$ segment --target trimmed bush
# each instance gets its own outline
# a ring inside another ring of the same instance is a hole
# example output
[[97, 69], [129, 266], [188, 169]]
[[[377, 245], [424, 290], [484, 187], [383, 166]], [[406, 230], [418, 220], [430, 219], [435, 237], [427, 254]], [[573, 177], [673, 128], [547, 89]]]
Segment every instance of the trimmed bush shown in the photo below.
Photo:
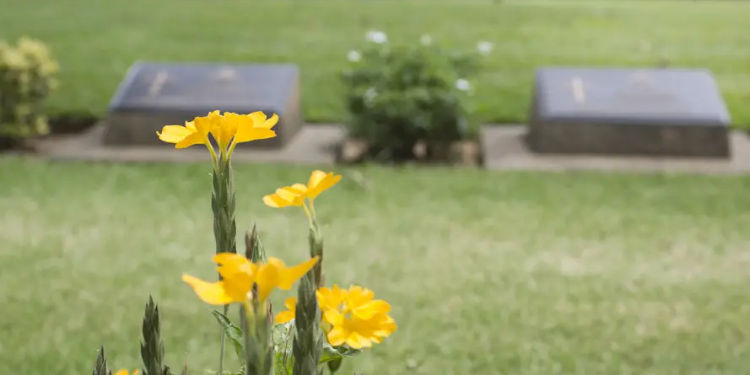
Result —
[[51, 56], [46, 46], [39, 41], [23, 37], [13, 46], [0, 40], [0, 136], [12, 138], [22, 138], [45, 134], [50, 131], [44, 111], [44, 100], [55, 86], [57, 82], [55, 77], [58, 70], [58, 64]]
[[350, 136], [364, 139], [369, 145], [369, 156], [377, 159], [400, 161], [414, 158], [413, 148], [418, 142], [423, 141], [430, 147], [434, 145], [443, 146], [464, 137], [468, 128], [469, 116], [465, 100], [471, 91], [471, 85], [467, 78], [478, 70], [477, 53], [457, 53], [440, 48], [424, 35], [420, 43], [404, 46], [391, 46], [382, 32], [369, 32], [368, 37], [369, 41], [363, 51], [349, 51], [350, 66], [343, 74], [346, 90], [346, 105], [350, 115], [348, 126]]

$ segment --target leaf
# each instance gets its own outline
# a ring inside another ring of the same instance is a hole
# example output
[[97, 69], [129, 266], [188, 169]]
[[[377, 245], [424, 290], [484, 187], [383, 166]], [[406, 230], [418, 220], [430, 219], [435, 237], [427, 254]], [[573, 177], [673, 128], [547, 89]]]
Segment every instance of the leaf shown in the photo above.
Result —
[[293, 332], [294, 328], [293, 321], [283, 324], [278, 324], [273, 327], [272, 334], [275, 356], [275, 365], [274, 367], [275, 375], [291, 375], [293, 370], [294, 360], [292, 352]]
[[223, 327], [227, 336], [231, 341], [235, 350], [237, 357], [240, 362], [244, 361], [245, 354], [244, 347], [244, 339], [242, 330], [238, 326], [233, 323], [222, 313], [218, 311], [214, 310], [212, 313], [216, 319], [219, 324]]
[[323, 352], [320, 361], [321, 364], [337, 360], [340, 361], [347, 357], [355, 356], [362, 351], [343, 346], [338, 347], [334, 347], [327, 343], [324, 343], [323, 348]]
[[275, 352], [275, 356], [274, 375], [290, 375], [293, 373], [294, 357], [292, 357], [291, 352]]

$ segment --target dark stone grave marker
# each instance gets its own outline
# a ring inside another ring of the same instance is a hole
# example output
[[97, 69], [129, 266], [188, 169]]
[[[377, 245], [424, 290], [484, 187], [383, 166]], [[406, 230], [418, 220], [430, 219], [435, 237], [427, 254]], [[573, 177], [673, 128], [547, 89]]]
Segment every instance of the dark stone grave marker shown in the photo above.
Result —
[[528, 140], [530, 147], [536, 152], [561, 153], [631, 154], [663, 156], [698, 156], [727, 157], [730, 151], [728, 139], [729, 115], [710, 72], [703, 70], [665, 69], [604, 69], [582, 68], [544, 68], [537, 71]]
[[299, 73], [296, 66], [283, 64], [251, 65], [192, 63], [154, 63], [138, 62], [130, 69], [109, 106], [110, 111], [106, 119], [105, 145], [150, 145], [160, 144], [155, 132], [168, 124], [181, 124], [197, 116], [203, 116], [214, 109], [240, 113], [263, 111], [268, 115], [276, 112], [281, 119], [274, 129], [278, 133], [276, 138], [240, 144], [240, 146], [279, 147], [287, 143], [298, 131], [302, 122], [299, 101]]

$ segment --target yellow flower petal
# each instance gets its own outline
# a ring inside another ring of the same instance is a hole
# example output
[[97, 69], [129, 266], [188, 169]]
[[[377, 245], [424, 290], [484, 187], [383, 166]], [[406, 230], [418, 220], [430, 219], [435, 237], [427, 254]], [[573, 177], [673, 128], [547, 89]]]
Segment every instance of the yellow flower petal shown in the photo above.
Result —
[[253, 119], [254, 127], [259, 128], [271, 129], [277, 124], [279, 117], [274, 113], [270, 118], [266, 119], [266, 115], [261, 111], [251, 113], [248, 116]]
[[330, 345], [335, 346], [340, 346], [344, 344], [346, 339], [348, 336], [348, 332], [345, 331], [343, 327], [336, 326], [327, 333], [327, 339]]
[[234, 121], [232, 115], [237, 116], [241, 116], [233, 113], [226, 113], [223, 117], [218, 110], [216, 110], [209, 113], [207, 116], [196, 118], [196, 125], [208, 130], [218, 144], [220, 149], [226, 151], [237, 130], [237, 121]]
[[331, 309], [324, 312], [323, 317], [324, 320], [328, 323], [334, 326], [340, 326], [342, 325], [344, 321], [344, 317], [339, 311], [335, 309]]
[[177, 148], [185, 148], [197, 144], [204, 144], [208, 142], [207, 133], [202, 133], [194, 126], [193, 122], [186, 122], [185, 126], [175, 125], [167, 125], [163, 127], [161, 132], [157, 132], [159, 139], [168, 143], [174, 143]]
[[256, 140], [267, 139], [276, 137], [276, 133], [272, 130], [268, 129], [253, 128], [249, 129], [242, 128], [242, 130], [238, 131], [235, 139], [235, 143], [240, 143], [252, 141]]
[[208, 143], [208, 130], [200, 126], [196, 126], [195, 122], [200, 118], [196, 118], [193, 122], [185, 122], [185, 126], [175, 125], [167, 125], [163, 127], [161, 132], [156, 132], [160, 140], [169, 143], [174, 143], [176, 148], [185, 148], [197, 144], [204, 144]]
[[279, 196], [276, 194], [270, 194], [272, 195], [267, 195], [263, 197], [263, 201], [267, 206], [275, 208], [280, 208], [287, 207], [292, 205], [292, 202], [284, 200]]
[[295, 281], [301, 277], [318, 262], [318, 257], [312, 258], [305, 262], [293, 267], [288, 267], [280, 260], [273, 257], [269, 257], [267, 263], [263, 264], [258, 267], [257, 275], [255, 282], [258, 288], [259, 300], [262, 301], [266, 300], [272, 290], [276, 288], [287, 290], [291, 288]]
[[304, 198], [304, 193], [302, 193], [297, 189], [290, 187], [284, 187], [276, 190], [276, 194], [285, 200], [289, 201], [293, 205], [302, 205]]
[[357, 307], [352, 310], [353, 315], [360, 319], [366, 320], [370, 319], [377, 314], [382, 313], [386, 313], [390, 310], [390, 306], [386, 301], [380, 300], [373, 300]]
[[357, 286], [351, 286], [349, 290], [346, 294], [346, 302], [350, 309], [354, 309], [370, 301], [374, 298], [374, 294], [371, 290]]
[[293, 191], [298, 194], [303, 195], [307, 192], [307, 186], [303, 184], [300, 183], [296, 183], [287, 188]]
[[191, 286], [200, 299], [209, 304], [214, 305], [225, 305], [234, 302], [239, 302], [230, 296], [225, 289], [223, 281], [210, 283], [199, 279], [187, 274], [183, 274], [182, 278], [184, 282]]
[[283, 290], [287, 290], [291, 288], [295, 282], [307, 273], [318, 262], [319, 258], [316, 256], [296, 266], [282, 269], [279, 276], [279, 288]]
[[222, 277], [226, 278], [230, 277], [234, 274], [242, 272], [248, 273], [252, 273], [253, 269], [253, 264], [248, 259], [243, 256], [238, 254], [225, 252], [217, 254], [213, 257], [213, 261], [220, 265], [217, 268]]
[[205, 137], [197, 133], [192, 133], [179, 142], [174, 146], [177, 148], [186, 148], [198, 144], [204, 144], [207, 142]]
[[258, 273], [255, 281], [257, 285], [258, 299], [261, 301], [265, 301], [268, 297], [273, 289], [277, 287], [279, 279], [279, 268], [276, 264], [272, 264], [272, 262], [275, 258], [270, 257], [268, 263], [260, 265], [258, 268]]
[[187, 136], [193, 132], [184, 126], [178, 125], [167, 125], [163, 127], [161, 132], [157, 132], [159, 139], [165, 142], [174, 144], [179, 142], [183, 140]]
[[359, 349], [364, 348], [371, 347], [371, 343], [370, 340], [361, 335], [357, 332], [353, 332], [347, 337], [346, 341], [347, 345], [348, 345], [354, 349]]
[[295, 318], [295, 313], [297, 298], [293, 297], [288, 297], [290, 298], [286, 298], [284, 303], [287, 310], [281, 312], [276, 315], [275, 320], [275, 324], [283, 324], [289, 322]]
[[319, 288], [316, 292], [317, 300], [321, 310], [324, 312], [328, 310], [337, 310], [343, 302], [344, 298], [344, 291], [335, 284], [332, 288], [324, 287]]
[[271, 129], [278, 120], [278, 116], [275, 115], [271, 118], [277, 121], [266, 120], [266, 115], [262, 112], [258, 111], [247, 115], [243, 115], [236, 118], [237, 124], [237, 129], [234, 141], [236, 143], [248, 142], [251, 141], [276, 137], [276, 133]]
[[275, 193], [264, 196], [263, 201], [267, 206], [278, 208], [292, 206], [303, 206], [306, 188], [303, 184], [296, 184], [292, 186], [288, 186], [277, 189]]
[[340, 181], [342, 175], [336, 175], [332, 172], [327, 173], [319, 170], [315, 170], [311, 175], [308, 181], [307, 188], [308, 186], [307, 197], [311, 200], [316, 198], [319, 194], [326, 190], [330, 188]]

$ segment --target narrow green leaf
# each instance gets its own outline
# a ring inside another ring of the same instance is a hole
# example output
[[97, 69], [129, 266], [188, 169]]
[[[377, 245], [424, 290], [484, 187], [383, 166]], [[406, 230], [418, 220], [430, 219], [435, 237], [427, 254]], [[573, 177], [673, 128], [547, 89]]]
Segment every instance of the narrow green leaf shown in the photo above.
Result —
[[272, 337], [274, 346], [275, 358], [275, 365], [274, 367], [275, 375], [291, 375], [293, 370], [294, 360], [292, 352], [293, 332], [294, 326], [292, 322], [284, 324], [278, 324], [273, 327], [272, 332]]
[[211, 312], [215, 318], [220, 325], [224, 330], [225, 333], [232, 343], [236, 354], [238, 359], [241, 363], [244, 359], [244, 341], [243, 334], [242, 330], [238, 326], [231, 322], [231, 320], [221, 312], [215, 310]]
[[354, 349], [347, 347], [342, 346], [340, 347], [334, 347], [326, 342], [323, 346], [323, 352], [320, 360], [320, 364], [338, 360], [342, 360], [346, 357], [354, 356], [360, 353], [360, 350]]

